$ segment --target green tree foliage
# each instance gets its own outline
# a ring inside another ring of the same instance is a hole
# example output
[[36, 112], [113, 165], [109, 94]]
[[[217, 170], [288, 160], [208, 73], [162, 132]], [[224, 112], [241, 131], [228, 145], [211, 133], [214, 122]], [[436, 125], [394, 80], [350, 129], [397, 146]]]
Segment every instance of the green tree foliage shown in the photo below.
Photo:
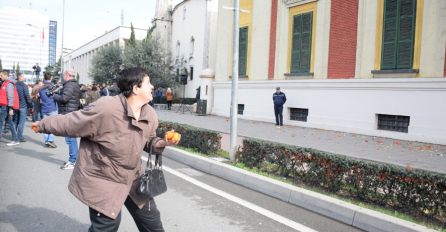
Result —
[[165, 88], [169, 87], [173, 88], [179, 85], [179, 77], [176, 72], [175, 64], [171, 52], [165, 50], [160, 39], [151, 38], [144, 41], [137, 41], [134, 47], [127, 46], [124, 51], [123, 62], [123, 69], [133, 67], [143, 67], [150, 73], [151, 84], [157, 87]]
[[13, 67], [12, 72], [15, 72], [16, 68], [15, 67], [15, 62], [13, 62]]
[[0, 58], [0, 71], [3, 70], [2, 66], [2, 62]]
[[135, 46], [136, 42], [135, 34], [133, 25], [131, 23], [131, 34], [128, 42], [127, 43], [128, 46], [133, 47]]
[[55, 77], [59, 76], [58, 72], [60, 71], [60, 66], [61, 60], [59, 57], [59, 59], [56, 63], [52, 65], [48, 65], [44, 68], [45, 72], [46, 74], [46, 72], [50, 72], [53, 77]]
[[[175, 65], [175, 63], [171, 53], [165, 50], [161, 40], [151, 37], [142, 41], [135, 41], [135, 46], [129, 46], [121, 47], [118, 45], [112, 45], [100, 49], [92, 58], [89, 74], [92, 78], [94, 83], [112, 83], [113, 79], [118, 77], [120, 71], [126, 68], [137, 67], [141, 67], [147, 69], [149, 73], [152, 85], [163, 88], [174, 88], [179, 85], [179, 74], [187, 74], [184, 59], [181, 59], [178, 63], [183, 65]], [[182, 71], [177, 74], [177, 66]]]
[[16, 68], [16, 72], [17, 74], [21, 72], [20, 71], [19, 61]]
[[117, 78], [119, 73], [121, 70], [121, 66], [123, 62], [122, 55], [123, 53], [122, 48], [118, 45], [109, 45], [109, 46], [102, 48], [92, 57], [91, 64], [89, 72], [89, 76], [92, 77], [94, 83], [111, 83], [113, 78]]
[[76, 79], [79, 84], [79, 78], [80, 80], [79, 73], [77, 73], [76, 78]]
[[152, 38], [152, 33], [155, 28], [156, 28], [156, 24], [155, 24], [149, 28], [147, 32], [147, 35], [146, 38], [142, 41], [149, 40]]

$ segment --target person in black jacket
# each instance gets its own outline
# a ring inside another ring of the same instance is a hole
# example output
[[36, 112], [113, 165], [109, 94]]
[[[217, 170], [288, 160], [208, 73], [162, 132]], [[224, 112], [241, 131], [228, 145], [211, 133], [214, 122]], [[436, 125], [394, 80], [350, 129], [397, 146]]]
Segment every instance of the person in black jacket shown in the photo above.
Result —
[[117, 86], [116, 83], [112, 83], [114, 84], [109, 88], [108, 87], [109, 95], [110, 96], [116, 96], [120, 94], [120, 90]]
[[[59, 113], [64, 115], [78, 110], [80, 101], [80, 87], [75, 78], [75, 71], [72, 69], [67, 69], [64, 73], [64, 78], [65, 82], [62, 89], [60, 94], [55, 94], [53, 98], [59, 105]], [[78, 147], [77, 138], [66, 137], [65, 139], [67, 144], [69, 145], [69, 161], [62, 165], [60, 169], [73, 169], [77, 158], [78, 152]]]
[[31, 101], [29, 92], [28, 87], [24, 82], [25, 78], [23, 73], [18, 73], [18, 80], [16, 83], [16, 89], [18, 94], [19, 100], [19, 109], [15, 110], [13, 120], [14, 124], [15, 124], [18, 136], [19, 142], [26, 142], [26, 141], [23, 137], [23, 132], [26, 119], [26, 113], [28, 108], [32, 108], [32, 103]]
[[284, 93], [280, 91], [280, 87], [276, 87], [276, 91], [273, 95], [274, 108], [276, 121], [276, 125], [279, 125], [279, 118], [280, 120], [280, 126], [283, 126], [283, 116], [282, 114], [283, 110], [283, 106], [285, 103], [287, 99]]

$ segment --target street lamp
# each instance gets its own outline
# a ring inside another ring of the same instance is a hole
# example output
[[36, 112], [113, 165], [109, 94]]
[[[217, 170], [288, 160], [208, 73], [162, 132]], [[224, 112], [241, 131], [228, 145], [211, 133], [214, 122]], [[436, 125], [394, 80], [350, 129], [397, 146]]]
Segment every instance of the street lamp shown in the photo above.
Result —
[[63, 47], [64, 31], [64, 21], [65, 5], [65, 0], [63, 0], [63, 14], [62, 31], [62, 35], [61, 52], [61, 59], [60, 57], [61, 62], [60, 67], [61, 65], [60, 69], [60, 73], [62, 82], [64, 82], [63, 67]]
[[232, 84], [231, 95], [230, 118], [230, 152], [229, 156], [231, 161], [234, 162], [235, 160], [237, 140], [237, 131], [238, 97], [238, 72], [239, 50], [239, 24], [240, 12], [250, 13], [250, 11], [240, 9], [240, 0], [234, 0], [234, 8], [224, 6], [221, 8], [232, 10], [234, 11], [233, 26], [233, 49], [232, 56], [233, 54], [232, 65]]

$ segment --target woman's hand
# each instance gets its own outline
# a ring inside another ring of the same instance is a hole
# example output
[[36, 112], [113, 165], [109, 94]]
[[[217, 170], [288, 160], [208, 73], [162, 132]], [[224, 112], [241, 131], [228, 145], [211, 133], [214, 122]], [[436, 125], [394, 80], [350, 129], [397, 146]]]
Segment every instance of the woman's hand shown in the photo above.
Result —
[[[35, 121], [37, 122], [32, 123], [31, 128], [34, 130], [33, 128], [38, 128], [39, 121]], [[38, 133], [36, 129], [35, 132], [36, 133]]]
[[[181, 139], [181, 135], [180, 133], [178, 141], [169, 140], [168, 141], [167, 136], [166, 134], [164, 140], [162, 140], [158, 141], [155, 145], [156, 148], [162, 148], [168, 146], [173, 146], [178, 144]], [[174, 132], [174, 130], [171, 131]]]

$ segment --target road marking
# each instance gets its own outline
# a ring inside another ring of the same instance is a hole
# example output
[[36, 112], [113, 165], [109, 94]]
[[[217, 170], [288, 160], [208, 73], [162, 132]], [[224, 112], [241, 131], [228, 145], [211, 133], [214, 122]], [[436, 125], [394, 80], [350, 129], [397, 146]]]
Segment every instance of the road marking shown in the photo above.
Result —
[[[163, 170], [164, 170], [189, 182], [211, 192], [227, 199], [243, 206], [263, 215], [285, 225], [296, 230], [303, 232], [318, 232], [301, 224], [300, 224], [289, 219], [281, 216], [268, 210], [246, 201], [242, 199], [210, 186], [175, 170], [165, 166], [163, 166]], [[147, 162], [148, 158], [143, 155], [141, 159]]]

